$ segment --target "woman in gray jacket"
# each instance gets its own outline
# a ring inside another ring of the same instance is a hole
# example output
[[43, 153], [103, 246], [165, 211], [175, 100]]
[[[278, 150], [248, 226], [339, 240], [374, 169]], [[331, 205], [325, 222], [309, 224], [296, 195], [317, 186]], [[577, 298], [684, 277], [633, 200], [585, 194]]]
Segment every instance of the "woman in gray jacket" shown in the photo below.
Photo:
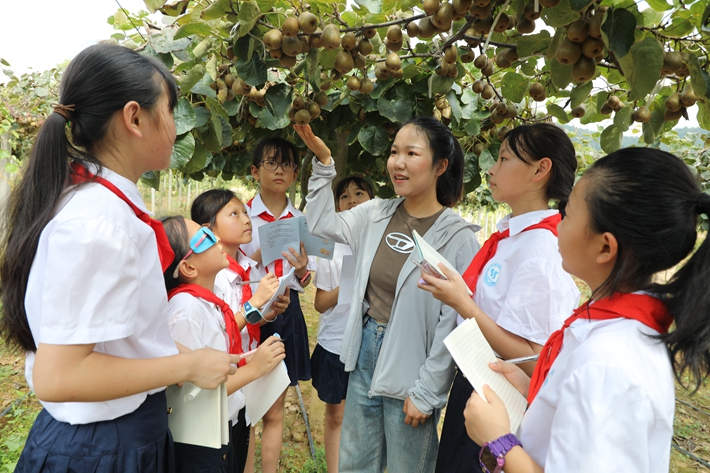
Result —
[[451, 209], [462, 197], [464, 157], [459, 144], [446, 126], [432, 118], [419, 118], [406, 123], [396, 135], [386, 166], [399, 199], [374, 199], [348, 211], [336, 213], [331, 183], [336, 176], [330, 150], [307, 126], [293, 126], [315, 155], [307, 200], [308, 229], [314, 234], [350, 245], [356, 260], [355, 286], [349, 319], [341, 349], [341, 359], [350, 375], [341, 438], [339, 472], [429, 472], [434, 470], [438, 446], [437, 423], [454, 375], [453, 362], [442, 340], [456, 327], [456, 312], [417, 287], [419, 270], [413, 261], [420, 260], [411, 236], [414, 229], [462, 273], [478, 249], [475, 232], [480, 228], [466, 222]]

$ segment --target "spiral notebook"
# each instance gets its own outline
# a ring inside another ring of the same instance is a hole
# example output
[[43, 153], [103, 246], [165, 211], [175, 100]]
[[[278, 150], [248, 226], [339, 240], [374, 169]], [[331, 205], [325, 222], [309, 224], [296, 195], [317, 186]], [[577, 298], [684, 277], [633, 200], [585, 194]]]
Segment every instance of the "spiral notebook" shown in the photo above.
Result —
[[478, 394], [487, 401], [483, 392], [483, 386], [487, 383], [499, 397], [503, 400], [509, 415], [511, 426], [511, 432], [516, 433], [527, 407], [527, 401], [507, 379], [500, 373], [492, 371], [488, 364], [497, 361], [493, 350], [483, 335], [475, 319], [467, 319], [462, 323], [444, 339], [444, 343], [458, 366]]
[[166, 391], [168, 411], [168, 425], [175, 442], [214, 448], [218, 448], [229, 443], [228, 411], [226, 386], [223, 382], [218, 388], [210, 390], [206, 389], [201, 390], [189, 382], [185, 382], [181, 388], [176, 385], [168, 386]]

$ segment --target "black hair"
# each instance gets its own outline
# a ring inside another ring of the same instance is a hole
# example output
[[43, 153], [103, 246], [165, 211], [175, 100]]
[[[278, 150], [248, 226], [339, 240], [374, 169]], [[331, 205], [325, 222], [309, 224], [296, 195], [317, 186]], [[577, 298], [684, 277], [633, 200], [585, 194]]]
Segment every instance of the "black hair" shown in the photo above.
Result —
[[547, 200], [557, 200], [562, 209], [568, 199], [574, 184], [577, 163], [574, 146], [572, 142], [563, 129], [549, 123], [536, 123], [536, 124], [516, 126], [507, 133], [504, 140], [508, 145], [512, 153], [519, 159], [527, 164], [531, 164], [547, 157], [553, 162], [545, 189]]
[[667, 345], [677, 378], [682, 383], [681, 376], [687, 369], [693, 375], [698, 387], [710, 369], [710, 292], [707, 285], [710, 280], [710, 243], [706, 238], [685, 264], [678, 270], [667, 284], [651, 282], [655, 273], [675, 267], [696, 247], [698, 215], [710, 213], [710, 196], [703, 193], [687, 165], [672, 154], [652, 148], [628, 148], [614, 152], [596, 161], [584, 175], [590, 230], [596, 233], [611, 232], [618, 242], [618, 254], [610, 275], [594, 293], [609, 296], [616, 292], [648, 290], [663, 299], [675, 321], [675, 330], [661, 337]]
[[[40, 129], [20, 182], [11, 193], [3, 225], [2, 254], [0, 258], [0, 289], [3, 307], [0, 331], [8, 344], [29, 351], [35, 351], [36, 347], [27, 319], [24, 305], [27, 283], [41, 233], [46, 225], [54, 216], [70, 176], [70, 161], [100, 163], [94, 155], [104, 145], [111, 118], [130, 101], [135, 101], [147, 110], [152, 110], [162, 94], [168, 92], [170, 110], [176, 106], [178, 96], [177, 87], [170, 73], [161, 62], [118, 45], [100, 44], [85, 49], [72, 60], [63, 74], [60, 86], [59, 102], [65, 107], [57, 107], [58, 113], [51, 113]], [[65, 129], [70, 122], [70, 140]]]
[[432, 154], [433, 168], [437, 167], [441, 161], [448, 160], [447, 168], [436, 180], [436, 194], [438, 202], [442, 205], [448, 207], [453, 207], [461, 200], [463, 193], [464, 154], [459, 142], [445, 125], [437, 119], [429, 117], [419, 117], [406, 122], [403, 126], [411, 125], [416, 127], [425, 136]]
[[296, 146], [291, 142], [282, 138], [274, 137], [260, 139], [254, 149], [252, 155], [252, 165], [258, 167], [268, 151], [273, 151], [271, 159], [277, 162], [293, 162], [300, 167], [300, 160]]
[[336, 209], [338, 206], [340, 197], [347, 189], [352, 182], [355, 186], [364, 191], [368, 194], [370, 199], [374, 199], [374, 192], [372, 184], [366, 179], [360, 176], [351, 175], [344, 178], [337, 183], [334, 194], [336, 202]]
[[214, 229], [216, 217], [220, 210], [233, 199], [237, 199], [235, 193], [227, 189], [212, 189], [204, 192], [195, 198], [191, 206], [191, 219], [201, 225], [208, 225], [210, 229]]
[[183, 282], [178, 272], [177, 277], [173, 277], [176, 268], [180, 262], [190, 250], [188, 230], [183, 216], [167, 216], [160, 219], [167, 235], [170, 245], [174, 252], [175, 256], [169, 267], [164, 271], [164, 279], [167, 292], [173, 289]]

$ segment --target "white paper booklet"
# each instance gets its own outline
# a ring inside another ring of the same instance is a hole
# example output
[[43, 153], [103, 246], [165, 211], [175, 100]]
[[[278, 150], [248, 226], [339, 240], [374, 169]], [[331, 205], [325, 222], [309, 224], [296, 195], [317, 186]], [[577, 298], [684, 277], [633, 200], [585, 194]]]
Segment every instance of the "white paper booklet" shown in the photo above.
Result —
[[[422, 262], [418, 266], [425, 271], [434, 276], [441, 279], [446, 279], [446, 278], [439, 268], [437, 264], [442, 263], [450, 270], [458, 274], [457, 269], [418, 234], [417, 230], [413, 230], [412, 233], [415, 244], [419, 252]], [[473, 296], [472, 292], [468, 287], [467, 289], [469, 296]]]
[[[166, 391], [167, 399], [169, 428], [175, 442], [197, 445], [212, 448], [218, 448], [229, 443], [228, 411], [226, 386], [223, 382], [218, 388], [211, 390], [197, 388], [193, 383], [185, 382], [181, 388], [176, 385], [169, 386]], [[198, 392], [193, 398], [189, 400], [189, 394]]]
[[295, 269], [291, 267], [291, 270], [285, 275], [279, 278], [280, 283], [276, 291], [265, 305], [260, 308], [260, 311], [262, 315], [266, 313], [270, 308], [272, 304], [276, 299], [279, 296], [285, 295], [288, 290], [291, 283], [295, 276]]
[[282, 252], [289, 252], [289, 247], [300, 252], [300, 242], [304, 243], [307, 254], [331, 260], [333, 256], [335, 242], [327, 239], [317, 237], [309, 233], [306, 216], [297, 217], [274, 221], [258, 227], [262, 261], [263, 265], [267, 265], [276, 260], [283, 258]]
[[488, 364], [497, 360], [493, 350], [483, 335], [475, 319], [467, 319], [444, 339], [444, 343], [458, 366], [479, 395], [486, 401], [483, 391], [483, 386], [487, 383], [504, 402], [510, 418], [511, 426], [511, 432], [516, 433], [527, 407], [527, 401], [502, 374], [492, 371]]
[[269, 373], [257, 379], [243, 387], [242, 390], [246, 399], [246, 408], [252, 425], [256, 424], [272, 406], [288, 386], [290, 382], [285, 363], [282, 361]]
[[337, 305], [349, 304], [352, 302], [354, 290], [355, 269], [355, 259], [353, 255], [343, 256], [342, 262], [340, 282]]

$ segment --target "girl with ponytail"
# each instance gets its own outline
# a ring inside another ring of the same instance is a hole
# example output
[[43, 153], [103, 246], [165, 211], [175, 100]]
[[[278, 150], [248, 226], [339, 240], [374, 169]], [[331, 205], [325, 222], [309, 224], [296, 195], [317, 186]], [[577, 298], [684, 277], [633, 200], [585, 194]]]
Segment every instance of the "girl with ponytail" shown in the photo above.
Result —
[[516, 366], [498, 361], [490, 367], [504, 374], [531, 402], [516, 437], [510, 431], [506, 410], [499, 398], [486, 386], [484, 390], [488, 403], [478, 396], [470, 397], [465, 412], [467, 430], [472, 439], [486, 446], [482, 460], [503, 466], [506, 473], [603, 471], [668, 472], [673, 429], [675, 378], [681, 383], [686, 372], [694, 377], [696, 389], [710, 372], [710, 291], [710, 243], [707, 238], [667, 283], [654, 282], [654, 274], [677, 266], [696, 248], [698, 215], [710, 213], [710, 197], [702, 192], [686, 163], [666, 152], [649, 148], [629, 148], [615, 152], [597, 161], [576, 184], [559, 227], [559, 248], [564, 269], [587, 283], [592, 290], [591, 299], [580, 307], [546, 343], [531, 379]]
[[41, 127], [21, 181], [12, 193], [4, 223], [0, 274], [3, 309], [0, 328], [7, 343], [26, 352], [26, 381], [44, 406], [30, 433], [16, 471], [92, 471], [173, 471], [172, 439], [168, 431], [165, 386], [188, 380], [210, 390], [225, 381], [240, 357], [211, 349], [188, 350], [173, 343], [168, 327], [167, 296], [162, 274], [174, 257], [161, 223], [149, 218], [136, 183], [143, 172], [168, 168], [175, 134], [172, 112], [177, 101], [177, 85], [167, 69], [158, 61], [117, 45], [96, 45], [83, 50], [67, 67], [60, 86], [60, 102]]

